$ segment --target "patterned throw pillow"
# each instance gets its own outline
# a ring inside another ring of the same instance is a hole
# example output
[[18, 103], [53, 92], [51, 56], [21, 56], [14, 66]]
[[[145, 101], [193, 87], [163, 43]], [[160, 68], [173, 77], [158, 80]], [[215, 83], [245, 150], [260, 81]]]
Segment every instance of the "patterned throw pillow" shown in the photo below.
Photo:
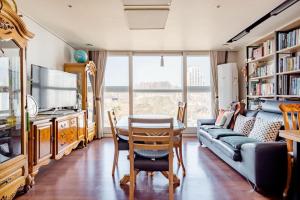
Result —
[[242, 115], [238, 115], [236, 120], [235, 123], [234, 128], [234, 132], [241, 133], [247, 136], [248, 136], [251, 131], [253, 128], [255, 122], [255, 118], [253, 117], [246, 117]]
[[280, 129], [282, 125], [282, 122], [280, 121], [271, 121], [265, 120], [261, 118], [257, 118], [256, 120], [253, 128], [249, 135], [250, 138], [253, 138], [258, 140], [262, 142], [268, 142], [275, 141], [278, 135]]

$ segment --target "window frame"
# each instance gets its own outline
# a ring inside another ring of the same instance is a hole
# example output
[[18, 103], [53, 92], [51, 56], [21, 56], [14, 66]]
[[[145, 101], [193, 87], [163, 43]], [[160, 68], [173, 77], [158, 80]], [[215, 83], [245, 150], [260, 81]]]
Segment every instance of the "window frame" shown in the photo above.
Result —
[[[211, 86], [204, 86], [200, 87], [196, 86], [192, 88], [189, 87], [187, 81], [187, 72], [188, 68], [187, 64], [187, 57], [192, 56], [206, 56], [210, 57], [209, 51], [150, 51], [109, 51], [108, 54], [109, 57], [118, 56], [127, 56], [128, 58], [129, 84], [128, 88], [129, 104], [129, 115], [133, 115], [133, 96], [134, 92], [156, 93], [163, 92], [178, 93], [182, 93], [182, 101], [187, 102], [188, 92], [190, 88], [195, 92], [212, 92]], [[159, 56], [182, 56], [182, 89], [133, 89], [133, 57], [136, 56]], [[187, 113], [184, 121], [186, 128], [183, 133], [189, 135], [189, 134], [194, 135], [196, 132], [196, 127], [187, 127]], [[103, 127], [103, 131], [105, 135], [111, 133], [110, 127]], [[102, 110], [102, 117], [106, 114], [104, 110], [105, 101], [103, 97], [103, 102], [101, 106]], [[102, 96], [104, 96], [105, 88], [105, 84], [102, 91]], [[110, 90], [113, 91], [114, 87], [110, 85]], [[104, 116], [102, 119], [102, 124], [104, 124]]]

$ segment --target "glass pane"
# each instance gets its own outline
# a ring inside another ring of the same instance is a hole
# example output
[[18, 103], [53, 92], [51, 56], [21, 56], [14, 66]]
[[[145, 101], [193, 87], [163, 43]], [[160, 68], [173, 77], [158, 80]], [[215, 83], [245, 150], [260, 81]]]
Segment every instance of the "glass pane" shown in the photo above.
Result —
[[21, 154], [21, 137], [22, 133], [21, 126], [21, 90], [20, 67], [20, 50], [18, 46], [12, 41], [0, 41], [1, 54], [0, 61], [0, 163], [4, 162]]
[[188, 89], [187, 98], [187, 121], [188, 127], [196, 127], [197, 123], [197, 119], [201, 119], [205, 118], [207, 119], [212, 117], [211, 106], [210, 70], [210, 59], [209, 55], [199, 55], [195, 56], [187, 56], [187, 85]]
[[87, 79], [87, 101], [88, 119], [88, 123], [92, 123], [95, 122], [95, 112], [94, 95], [94, 90], [93, 86], [94, 82], [94, 76], [88, 74]]
[[[136, 89], [182, 89], [182, 57], [180, 56], [134, 56], [133, 59], [133, 88]], [[160, 65], [163, 63], [163, 66]]]
[[107, 114], [107, 111], [113, 109], [115, 110], [117, 116], [124, 116], [129, 115], [129, 89], [128, 91], [129, 85], [129, 60], [128, 56], [109, 56], [107, 62], [105, 76], [104, 100], [104, 127], [110, 127], [109, 122]]
[[133, 106], [134, 114], [159, 114], [177, 117], [177, 110], [178, 102], [182, 100], [182, 93], [180, 92], [167, 92], [169, 93], [161, 92], [157, 92], [153, 93], [149, 92], [135, 92], [133, 96]]

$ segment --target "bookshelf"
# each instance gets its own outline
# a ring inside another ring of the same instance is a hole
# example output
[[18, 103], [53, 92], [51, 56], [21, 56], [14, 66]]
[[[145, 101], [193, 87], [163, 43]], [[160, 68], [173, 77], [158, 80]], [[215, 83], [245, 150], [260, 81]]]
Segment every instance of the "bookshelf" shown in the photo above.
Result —
[[260, 99], [269, 100], [267, 99], [278, 100], [300, 100], [300, 18], [284, 26], [279, 28], [257, 40], [246, 47], [247, 61], [246, 59], [247, 69], [247, 105], [248, 109], [255, 109]]

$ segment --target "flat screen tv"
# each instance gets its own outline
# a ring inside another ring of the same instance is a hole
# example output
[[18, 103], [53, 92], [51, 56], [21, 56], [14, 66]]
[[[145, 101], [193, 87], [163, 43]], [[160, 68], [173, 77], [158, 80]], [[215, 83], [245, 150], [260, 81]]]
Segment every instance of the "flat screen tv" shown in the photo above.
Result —
[[50, 69], [36, 65], [32, 65], [31, 72], [31, 77], [32, 81], [31, 88], [31, 93], [37, 102], [39, 107], [40, 111], [53, 109], [56, 108], [73, 108], [77, 106], [77, 76], [74, 74], [61, 71], [57, 70]]

